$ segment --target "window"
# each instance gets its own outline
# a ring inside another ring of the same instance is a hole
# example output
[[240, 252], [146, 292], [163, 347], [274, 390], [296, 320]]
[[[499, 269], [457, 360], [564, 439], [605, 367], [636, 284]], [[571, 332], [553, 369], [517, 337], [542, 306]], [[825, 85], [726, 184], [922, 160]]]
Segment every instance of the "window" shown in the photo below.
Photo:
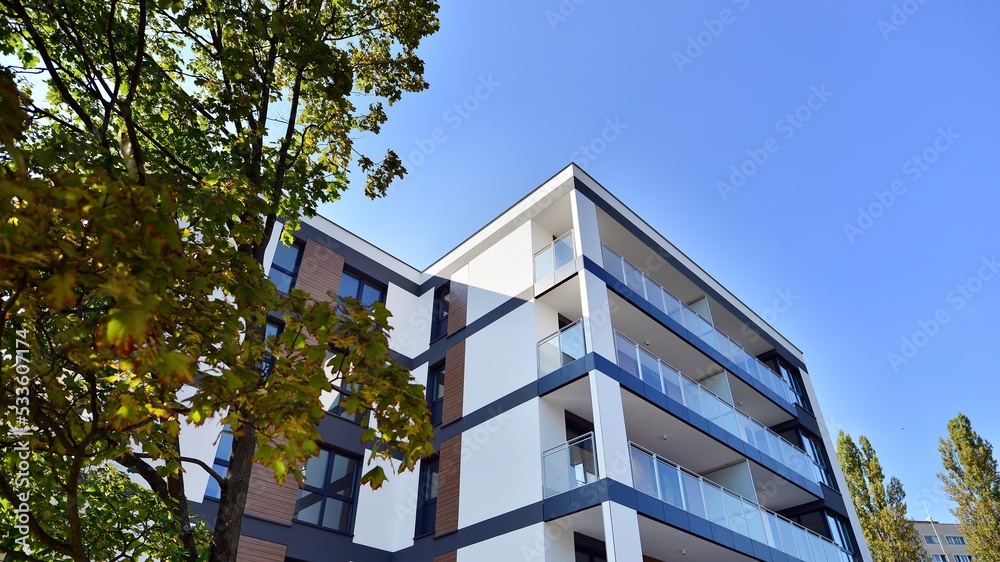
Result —
[[820, 440], [804, 433], [800, 434], [804, 445], [804, 449], [807, 454], [820, 468], [820, 474], [824, 484], [835, 489], [835, 482], [827, 462], [827, 458], [824, 452], [824, 448]]
[[431, 414], [432, 425], [436, 426], [440, 424], [442, 420], [442, 413], [444, 393], [445, 370], [445, 366], [444, 362], [440, 362], [429, 368], [427, 383], [427, 398]]
[[277, 246], [270, 270], [269, 277], [280, 292], [287, 294], [294, 286], [301, 260], [302, 252], [302, 244], [296, 241], [292, 246], [287, 246], [280, 242]]
[[351, 395], [353, 391], [334, 385], [333, 390], [336, 394], [331, 404], [327, 410], [328, 413], [349, 421], [353, 423], [361, 425], [366, 419], [367, 411], [360, 411], [354, 414], [348, 413], [344, 408], [341, 403], [344, 398]]
[[[270, 338], [276, 337], [280, 334], [284, 327], [281, 322], [273, 319], [268, 319], [266, 323], [264, 335], [265, 341]], [[262, 373], [265, 378], [269, 376], [274, 367], [275, 361], [275, 356], [268, 354], [263, 357], [263, 364]]]
[[844, 520], [827, 512], [826, 516], [827, 522], [830, 529], [831, 537], [834, 542], [841, 547], [850, 552], [854, 552], [854, 549], [850, 534], [848, 530], [849, 526]]
[[369, 306], [376, 302], [385, 302], [386, 286], [377, 281], [357, 272], [345, 268], [342, 274], [338, 294], [339, 297], [357, 299], [363, 306]]
[[966, 545], [966, 542], [964, 536], [945, 536], [947, 544], [952, 545]]
[[954, 557], [955, 562], [972, 562], [976, 558], [971, 555], [967, 555], [955, 554]]
[[940, 544], [940, 542], [937, 536], [935, 535], [924, 535], [924, 539], [926, 544]]
[[425, 459], [421, 462], [420, 477], [418, 488], [418, 496], [416, 526], [416, 537], [427, 535], [434, 532], [435, 527], [439, 477], [439, 458], [436, 456]]
[[932, 557], [932, 561], [935, 562], [948, 562], [948, 559], [946, 554], [933, 554]]
[[[212, 467], [213, 470], [221, 476], [225, 477], [228, 471], [232, 447], [233, 437], [230, 427], [225, 425], [220, 435], [217, 449]], [[210, 475], [204, 497], [218, 500], [221, 496], [221, 490], [218, 483], [214, 477]]]
[[295, 508], [294, 518], [299, 521], [316, 525], [329, 529], [350, 534], [354, 500], [358, 481], [359, 460], [331, 450], [321, 449], [319, 455], [310, 459], [304, 467], [305, 479], [303, 487], [299, 490]]
[[603, 542], [586, 535], [579, 533], [574, 533], [574, 540], [575, 562], [607, 562], [606, 548]]
[[431, 342], [447, 335], [448, 329], [448, 321], [450, 302], [450, 283], [446, 283], [435, 290], [432, 314]]

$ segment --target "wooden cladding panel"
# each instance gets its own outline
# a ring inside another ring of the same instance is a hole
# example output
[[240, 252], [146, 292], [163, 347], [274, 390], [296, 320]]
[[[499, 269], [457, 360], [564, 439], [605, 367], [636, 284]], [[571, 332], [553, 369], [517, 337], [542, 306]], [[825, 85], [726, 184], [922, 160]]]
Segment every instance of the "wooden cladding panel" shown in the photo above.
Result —
[[329, 293], [337, 294], [344, 265], [344, 257], [312, 240], [308, 240], [305, 245], [296, 280], [295, 288], [308, 292], [314, 301], [327, 301], [331, 300]]
[[448, 321], [448, 335], [450, 336], [467, 325], [468, 286], [462, 283], [451, 281]]
[[442, 424], [446, 425], [459, 419], [463, 416], [465, 356], [465, 340], [446, 350], [444, 395], [442, 407]]
[[237, 562], [285, 562], [286, 545], [263, 540], [241, 535], [238, 544]]
[[284, 524], [291, 524], [298, 492], [298, 486], [295, 478], [289, 475], [282, 486], [275, 482], [273, 471], [259, 464], [254, 464], [251, 474], [248, 493], [246, 502], [245, 513]]
[[458, 531], [461, 460], [461, 434], [442, 443], [439, 451], [438, 493], [436, 515], [435, 536], [441, 536]]
[[454, 551], [446, 553], [434, 557], [432, 562], [457, 562], [457, 551]]

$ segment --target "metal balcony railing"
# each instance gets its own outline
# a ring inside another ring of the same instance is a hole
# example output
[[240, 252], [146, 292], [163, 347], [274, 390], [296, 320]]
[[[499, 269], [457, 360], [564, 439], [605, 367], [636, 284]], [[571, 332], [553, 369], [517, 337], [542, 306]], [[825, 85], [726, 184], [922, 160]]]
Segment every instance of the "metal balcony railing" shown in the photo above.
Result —
[[575, 360], [583, 357], [587, 353], [582, 320], [578, 320], [562, 328], [553, 334], [540, 341], [538, 345], [538, 366], [539, 376], [550, 373], [566, 365]]
[[696, 412], [723, 429], [788, 467], [809, 480], [818, 483], [825, 481], [821, 467], [805, 452], [730, 404], [725, 400], [685, 375], [635, 342], [616, 331], [615, 338], [617, 364], [625, 371], [659, 390], [666, 395]]
[[834, 542], [765, 508], [650, 451], [631, 443], [631, 463], [635, 489], [694, 515], [807, 562], [854, 562], [852, 555]]
[[598, 480], [598, 474], [593, 432], [589, 432], [543, 452], [542, 456], [543, 474], [543, 497], [548, 497], [574, 489]]
[[620, 255], [603, 245], [604, 268], [623, 284], [643, 297], [657, 308], [681, 324], [690, 332], [744, 370], [752, 377], [791, 403], [801, 403], [796, 392], [787, 381], [725, 334], [714, 327], [714, 325], [645, 274]]

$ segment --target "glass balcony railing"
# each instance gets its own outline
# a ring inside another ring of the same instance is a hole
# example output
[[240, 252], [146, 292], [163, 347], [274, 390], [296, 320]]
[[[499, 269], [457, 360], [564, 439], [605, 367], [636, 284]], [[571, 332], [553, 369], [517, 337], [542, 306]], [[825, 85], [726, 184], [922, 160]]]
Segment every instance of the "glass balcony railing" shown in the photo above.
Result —
[[582, 320], [577, 320], [542, 340], [538, 345], [538, 368], [540, 376], [550, 373], [586, 355], [586, 348]]
[[643, 297], [657, 308], [681, 324], [689, 331], [734, 363], [742, 368], [753, 378], [760, 382], [780, 396], [793, 403], [800, 403], [797, 394], [787, 381], [729, 337], [717, 329], [708, 321], [610, 248], [603, 246], [604, 268], [623, 284]]
[[598, 480], [598, 475], [594, 444], [594, 436], [591, 432], [570, 440], [546, 451], [542, 455], [544, 497], [548, 497], [574, 489]]
[[637, 445], [631, 443], [631, 462], [635, 489], [683, 510], [695, 516], [717, 524], [731, 531], [772, 547], [786, 554], [807, 562], [854, 562], [852, 555], [830, 540], [785, 518]]
[[571, 230], [560, 237], [534, 255], [534, 279], [536, 283], [549, 277], [553, 277], [564, 266], [572, 263], [575, 257], [575, 251], [573, 237], [573, 231]]
[[616, 331], [615, 338], [617, 365], [637, 378], [658, 389], [666, 395], [701, 415], [709, 421], [792, 469], [807, 479], [817, 483], [822, 481], [823, 471], [808, 454], [734, 407], [726, 401], [646, 350], [638, 344]]

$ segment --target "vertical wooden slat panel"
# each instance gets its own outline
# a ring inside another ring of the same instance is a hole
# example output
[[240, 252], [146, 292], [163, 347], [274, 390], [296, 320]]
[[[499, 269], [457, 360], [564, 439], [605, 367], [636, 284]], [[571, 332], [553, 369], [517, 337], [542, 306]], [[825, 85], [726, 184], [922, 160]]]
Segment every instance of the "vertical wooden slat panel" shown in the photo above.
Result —
[[459, 419], [463, 416], [465, 356], [465, 342], [462, 341], [447, 350], [445, 361], [445, 374], [444, 395], [442, 407], [442, 424], [446, 425]]
[[468, 286], [462, 283], [452, 281], [450, 289], [450, 297], [448, 321], [448, 334], [449, 336], [466, 326], [467, 320]]
[[294, 512], [299, 487], [294, 477], [289, 475], [281, 486], [277, 484], [272, 470], [261, 465], [253, 464], [245, 509], [245, 513], [269, 520], [285, 524], [291, 524]]
[[432, 562], [457, 562], [457, 551], [454, 551], [446, 553], [434, 557]]
[[442, 536], [458, 530], [461, 457], [461, 434], [441, 443], [439, 455], [439, 469], [438, 492], [436, 515], [435, 536]]
[[241, 535], [238, 544], [237, 562], [285, 562], [286, 545], [263, 540]]
[[344, 258], [331, 250], [312, 240], [308, 240], [304, 248], [295, 285], [295, 288], [308, 292], [315, 301], [327, 301], [331, 300], [327, 293], [332, 292], [335, 296], [339, 289], [340, 281], [344, 265]]

